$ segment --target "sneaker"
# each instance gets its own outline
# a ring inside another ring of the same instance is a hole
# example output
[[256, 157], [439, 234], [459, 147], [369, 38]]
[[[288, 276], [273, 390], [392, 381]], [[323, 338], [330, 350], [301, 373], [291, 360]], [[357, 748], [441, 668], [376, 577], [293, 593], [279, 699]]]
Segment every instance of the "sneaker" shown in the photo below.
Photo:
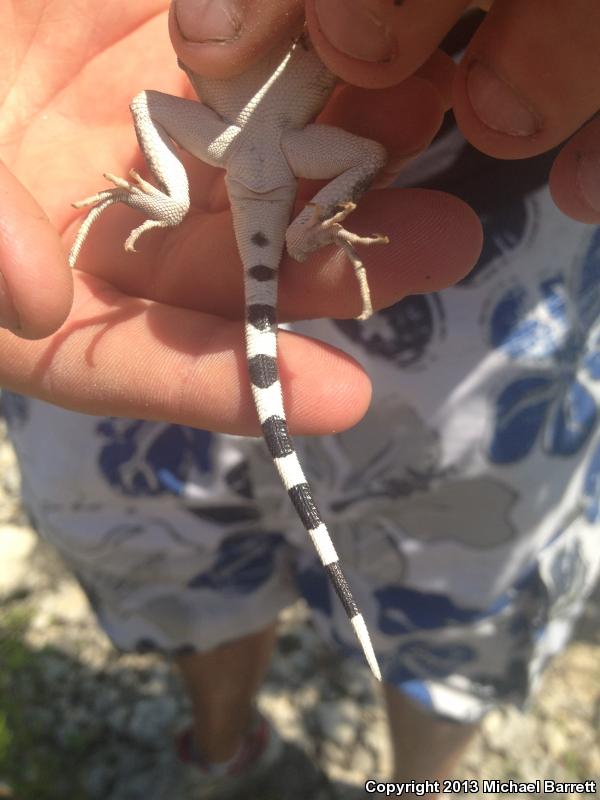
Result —
[[174, 780], [169, 780], [160, 795], [161, 800], [220, 800], [237, 797], [253, 788], [266, 777], [283, 752], [283, 742], [275, 730], [266, 719], [257, 710], [255, 722], [240, 752], [225, 774], [221, 775], [211, 774], [196, 753], [193, 737], [193, 727], [189, 726], [176, 735], [175, 746], [178, 764]]

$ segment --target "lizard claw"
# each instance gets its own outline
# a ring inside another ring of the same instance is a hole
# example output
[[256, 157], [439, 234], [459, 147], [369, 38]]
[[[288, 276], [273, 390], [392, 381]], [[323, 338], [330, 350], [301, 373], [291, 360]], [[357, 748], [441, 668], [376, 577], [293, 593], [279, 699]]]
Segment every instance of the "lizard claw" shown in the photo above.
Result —
[[346, 217], [356, 209], [356, 204], [350, 201], [346, 202], [337, 204], [337, 206], [340, 210], [330, 218], [323, 221], [323, 227], [329, 227], [337, 223], [341, 223]]
[[132, 191], [134, 187], [130, 182], [125, 179], [108, 172], [103, 173], [103, 177], [107, 180], [114, 184], [118, 188], [123, 189], [127, 191]]
[[81, 200], [72, 202], [71, 206], [77, 209], [101, 203], [110, 198], [112, 194], [113, 190], [104, 190]]
[[136, 252], [135, 244], [140, 235], [148, 230], [159, 227], [167, 227], [167, 224], [163, 221], [150, 219], [147, 220], [141, 225], [135, 228], [130, 234], [124, 244], [125, 251], [130, 252]]
[[134, 168], [129, 171], [130, 181], [108, 172], [104, 173], [104, 177], [115, 185], [118, 189], [125, 190], [128, 194], [133, 194], [141, 192], [151, 196], [161, 195], [162, 193], [157, 188], [140, 176]]

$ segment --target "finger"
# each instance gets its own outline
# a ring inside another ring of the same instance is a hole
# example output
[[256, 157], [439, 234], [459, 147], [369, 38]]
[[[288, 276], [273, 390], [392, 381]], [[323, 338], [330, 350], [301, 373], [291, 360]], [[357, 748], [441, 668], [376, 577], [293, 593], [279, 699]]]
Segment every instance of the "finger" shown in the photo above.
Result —
[[495, 3], [470, 43], [456, 78], [454, 107], [459, 127], [472, 144], [489, 155], [505, 158], [518, 158], [532, 156], [551, 149], [575, 131], [600, 108], [600, 4], [591, 0], [503, 0]]
[[[375, 232], [386, 234], [390, 240], [387, 246], [359, 247], [359, 254], [366, 267], [375, 310], [388, 307], [407, 295], [437, 291], [455, 283], [467, 274], [475, 264], [481, 251], [482, 235], [479, 221], [475, 214], [465, 203], [447, 194], [428, 190], [387, 190], [370, 192], [363, 198], [358, 209], [347, 221], [348, 228], [360, 235], [367, 236]], [[327, 248], [317, 252], [311, 261], [304, 265], [287, 258], [282, 274], [280, 297], [280, 310], [283, 318], [302, 319], [313, 317], [354, 317], [360, 313], [361, 303], [354, 273], [343, 252]]]
[[574, 136], [562, 149], [553, 166], [550, 177], [550, 189], [554, 200], [559, 208], [570, 217], [585, 223], [600, 224], [600, 117], [597, 117]]
[[210, 0], [172, 0], [169, 17], [169, 31], [172, 43], [177, 55], [190, 69], [207, 77], [226, 78], [241, 72], [278, 42], [291, 37], [301, 30], [303, 15], [303, 4], [300, 0]]
[[452, 58], [445, 53], [438, 49], [430, 57], [415, 73], [415, 76], [428, 80], [436, 89], [442, 100], [444, 111], [448, 111], [452, 103], [452, 90], [453, 82], [456, 71], [456, 67]]
[[336, 126], [363, 137], [379, 141], [386, 149], [388, 158], [384, 171], [384, 183], [394, 178], [403, 164], [424, 150], [432, 140], [439, 129], [444, 118], [445, 100], [434, 85], [427, 78], [411, 77], [396, 86], [378, 90], [369, 90], [347, 85], [340, 88], [319, 118], [319, 122]]
[[[76, 294], [73, 310], [62, 328], [51, 338], [41, 341], [23, 341], [6, 331], [0, 332], [0, 384], [9, 389], [24, 393], [76, 411], [94, 414], [161, 420], [237, 434], [258, 434], [259, 429], [249, 387], [242, 325], [192, 311], [127, 297], [93, 278], [76, 272]], [[352, 358], [319, 342], [282, 331], [279, 340], [281, 378], [291, 426], [298, 433], [327, 433], [354, 425], [366, 411], [370, 398], [370, 382], [359, 365]]]
[[406, 0], [393, 2], [381, 0], [306, 0], [306, 17], [311, 38], [322, 59], [333, 72], [349, 83], [367, 88], [383, 88], [401, 82], [426, 62], [469, 4], [469, 0]]
[[60, 239], [43, 211], [26, 189], [0, 161], [0, 324], [25, 338], [39, 338], [49, 335], [60, 326], [68, 314], [72, 300], [72, 279]]
[[[234, 239], [230, 214], [190, 215], [176, 231], [165, 234], [151, 232], [140, 240], [138, 254], [124, 254], [122, 244], [133, 226], [131, 213], [118, 214], [116, 209], [102, 228], [98, 223], [94, 238], [88, 243], [86, 268], [126, 293], [233, 319], [243, 315], [242, 269]], [[474, 265], [481, 247], [481, 226], [476, 216], [468, 206], [450, 195], [426, 190], [392, 190], [367, 193], [346, 224], [349, 229], [360, 234], [382, 233], [390, 238], [390, 245], [360, 248], [360, 255], [366, 263], [376, 308], [387, 307], [409, 293], [434, 291], [457, 281]], [[282, 266], [279, 304], [282, 319], [301, 319], [313, 317], [350, 317], [359, 313], [358, 289], [352, 269], [344, 256], [333, 248], [323, 248], [302, 265], [286, 257]]]

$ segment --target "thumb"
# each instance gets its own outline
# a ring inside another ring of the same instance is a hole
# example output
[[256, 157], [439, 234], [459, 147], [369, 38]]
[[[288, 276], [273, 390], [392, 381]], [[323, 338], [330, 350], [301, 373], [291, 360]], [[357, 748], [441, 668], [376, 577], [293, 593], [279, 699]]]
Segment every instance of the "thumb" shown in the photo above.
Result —
[[304, 7], [302, 0], [172, 0], [169, 15], [169, 32], [173, 46], [178, 57], [191, 70], [210, 78], [226, 78], [238, 74], [272, 48], [275, 42], [298, 33], [302, 26]]
[[72, 278], [58, 233], [52, 226], [44, 212], [32, 196], [0, 160], [0, 324], [22, 338], [37, 339], [50, 335], [63, 323], [70, 309], [72, 301]]
[[306, 16], [311, 38], [322, 59], [332, 71], [346, 81], [364, 88], [385, 88], [400, 83], [425, 63], [448, 32], [472, 3], [468, 0], [420, 0], [416, 2], [401, 0], [306, 0]]

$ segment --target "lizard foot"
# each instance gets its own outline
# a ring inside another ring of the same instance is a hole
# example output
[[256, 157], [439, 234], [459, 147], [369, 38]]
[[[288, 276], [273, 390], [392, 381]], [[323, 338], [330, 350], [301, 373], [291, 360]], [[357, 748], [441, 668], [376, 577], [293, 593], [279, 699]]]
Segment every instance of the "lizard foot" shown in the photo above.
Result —
[[369, 236], [360, 236], [345, 229], [340, 223], [356, 208], [355, 202], [337, 203], [338, 212], [323, 220], [323, 208], [317, 203], [308, 203], [306, 209], [313, 209], [309, 219], [301, 219], [303, 215], [291, 225], [286, 236], [288, 253], [297, 260], [303, 261], [310, 252], [332, 243], [341, 247], [346, 253], [353, 267], [359, 286], [363, 311], [355, 319], [363, 320], [368, 319], [373, 313], [371, 296], [365, 268], [355, 249], [355, 245], [362, 245], [366, 246], [389, 243], [389, 237], [375, 233]]
[[112, 202], [124, 202], [128, 204], [133, 204], [133, 202], [128, 196], [135, 197], [136, 193], [144, 193], [150, 195], [161, 195], [162, 193], [142, 178], [136, 171], [132, 169], [129, 174], [133, 181], [131, 182], [110, 173], [104, 173], [104, 177], [115, 185], [114, 189], [103, 190], [95, 194], [78, 201], [72, 203], [72, 206], [77, 209], [89, 206], [95, 206], [109, 200]]
[[130, 181], [110, 173], [105, 173], [104, 177], [114, 184], [114, 188], [104, 190], [72, 204], [76, 208], [93, 206], [79, 229], [69, 256], [69, 263], [73, 268], [85, 240], [92, 225], [104, 210], [114, 203], [121, 202], [145, 213], [150, 217], [146, 221], [132, 231], [125, 242], [124, 249], [129, 252], [135, 252], [135, 244], [140, 235], [146, 231], [155, 228], [174, 227], [180, 223], [187, 213], [190, 204], [180, 200], [175, 200], [140, 176], [133, 168], [129, 173]]

